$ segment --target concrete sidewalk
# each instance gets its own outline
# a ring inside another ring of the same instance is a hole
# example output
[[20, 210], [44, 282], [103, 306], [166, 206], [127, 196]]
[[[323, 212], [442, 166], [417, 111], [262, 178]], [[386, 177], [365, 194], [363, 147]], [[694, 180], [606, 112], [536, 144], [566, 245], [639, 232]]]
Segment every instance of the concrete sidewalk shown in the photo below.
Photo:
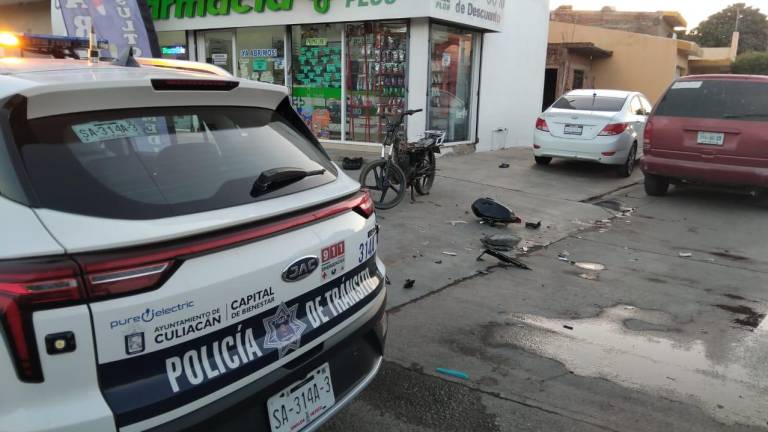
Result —
[[[581, 202], [639, 182], [640, 173], [628, 179], [619, 179], [611, 168], [598, 165], [555, 161], [549, 167], [538, 167], [533, 161], [532, 151], [528, 149], [513, 149], [496, 152], [478, 153], [462, 156], [449, 155], [438, 159], [438, 175], [430, 195], [417, 198], [413, 203], [408, 196], [397, 208], [377, 212], [381, 227], [379, 255], [387, 266], [391, 285], [389, 301], [392, 308], [460, 280], [472, 277], [499, 263], [495, 259], [487, 257], [482, 261], [475, 261], [482, 251], [480, 240], [485, 235], [512, 233], [541, 247], [560, 240], [588, 223], [605, 218], [610, 214], [598, 207]], [[471, 212], [471, 205], [477, 198], [490, 197], [506, 204], [525, 221], [543, 221], [540, 230], [525, 229], [523, 224], [506, 227], [492, 227], [480, 224]], [[401, 288], [408, 278], [416, 281], [413, 289], [405, 290]], [[503, 161], [511, 166], [506, 169], [498, 168]], [[357, 177], [359, 172], [350, 172], [350, 176]]]

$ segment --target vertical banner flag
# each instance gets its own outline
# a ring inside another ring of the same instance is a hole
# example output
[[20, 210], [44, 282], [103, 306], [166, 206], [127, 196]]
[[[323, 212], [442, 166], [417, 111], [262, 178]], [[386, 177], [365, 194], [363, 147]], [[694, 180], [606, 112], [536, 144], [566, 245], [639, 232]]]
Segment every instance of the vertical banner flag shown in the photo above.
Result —
[[115, 58], [130, 46], [134, 46], [134, 56], [139, 57], [160, 57], [157, 38], [147, 5], [145, 0], [53, 0], [58, 1], [68, 35], [88, 38], [93, 27], [98, 39], [106, 39], [109, 44], [109, 56]]

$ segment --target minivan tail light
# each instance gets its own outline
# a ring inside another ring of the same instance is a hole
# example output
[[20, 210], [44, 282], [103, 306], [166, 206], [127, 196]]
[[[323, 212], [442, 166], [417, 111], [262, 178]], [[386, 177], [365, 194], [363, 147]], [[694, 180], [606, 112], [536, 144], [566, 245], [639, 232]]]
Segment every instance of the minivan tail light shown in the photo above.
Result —
[[643, 142], [644, 144], [644, 150], [648, 150], [651, 148], [651, 144], [653, 136], [653, 122], [650, 120], [648, 120], [645, 125]]
[[599, 136], [613, 136], [618, 135], [624, 132], [628, 128], [629, 124], [627, 123], [618, 123], [614, 124], [610, 124], [604, 127], [602, 131], [599, 134]]
[[549, 132], [550, 130], [547, 123], [544, 119], [540, 117], [541, 118], [537, 118], [536, 123], [536, 129], [542, 131]]

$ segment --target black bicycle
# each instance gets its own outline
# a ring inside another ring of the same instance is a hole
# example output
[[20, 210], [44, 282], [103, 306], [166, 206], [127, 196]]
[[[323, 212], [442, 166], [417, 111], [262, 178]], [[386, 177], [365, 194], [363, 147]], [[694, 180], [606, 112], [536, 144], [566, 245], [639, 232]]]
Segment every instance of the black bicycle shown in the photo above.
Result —
[[407, 110], [399, 116], [397, 121], [387, 123], [381, 158], [365, 165], [362, 169], [359, 180], [362, 187], [370, 190], [376, 209], [390, 209], [398, 205], [405, 196], [407, 188], [411, 187], [412, 200], [414, 196], [414, 191], [420, 195], [427, 195], [431, 189], [434, 182], [436, 171], [436, 153], [440, 153], [440, 148], [443, 144], [446, 135], [444, 131], [426, 131], [425, 136], [416, 142], [408, 143], [405, 137], [401, 127], [406, 116], [410, 116], [423, 110]]

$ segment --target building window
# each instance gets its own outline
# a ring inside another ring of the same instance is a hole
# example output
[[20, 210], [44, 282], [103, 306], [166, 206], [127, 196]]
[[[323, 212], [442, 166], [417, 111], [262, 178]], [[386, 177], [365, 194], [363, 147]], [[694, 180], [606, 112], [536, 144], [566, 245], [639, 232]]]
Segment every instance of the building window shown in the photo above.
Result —
[[293, 106], [316, 136], [321, 139], [342, 140], [342, 40], [343, 24], [315, 24], [292, 26], [292, 85]]
[[432, 24], [430, 35], [431, 45], [430, 88], [428, 108], [428, 129], [446, 130], [446, 140], [450, 142], [468, 141], [470, 137], [470, 121], [469, 114], [472, 101], [472, 88], [473, 50], [475, 42], [480, 37], [477, 33], [469, 30], [438, 24]]
[[574, 70], [573, 73], [573, 84], [572, 89], [583, 89], [584, 87], [584, 82], [585, 74], [583, 70]]
[[237, 28], [235, 35], [235, 40], [237, 63], [237, 76], [243, 78], [264, 82], [285, 85], [285, 58], [284, 54], [285, 48], [285, 29], [281, 26], [273, 27], [257, 27]]
[[188, 46], [186, 32], [184, 31], [166, 31], [157, 33], [159, 43], [161, 51], [161, 57], [163, 58], [181, 60], [189, 60]]
[[347, 113], [345, 137], [348, 141], [371, 142], [382, 142], [386, 131], [386, 118], [396, 116], [402, 113], [406, 106], [406, 94], [408, 27], [406, 22], [365, 22], [346, 25], [346, 105]]

